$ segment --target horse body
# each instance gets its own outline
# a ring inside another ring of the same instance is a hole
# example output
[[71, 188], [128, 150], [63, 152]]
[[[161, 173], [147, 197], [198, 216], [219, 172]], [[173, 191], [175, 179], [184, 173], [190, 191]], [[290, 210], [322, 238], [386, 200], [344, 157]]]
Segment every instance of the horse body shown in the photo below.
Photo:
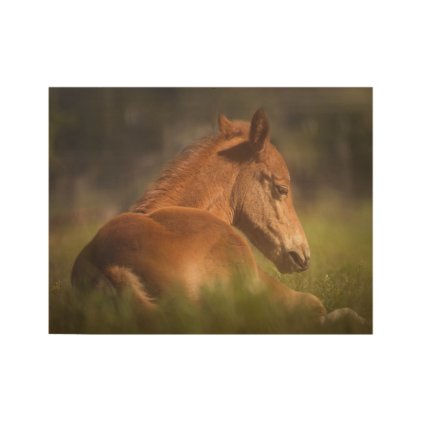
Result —
[[284, 307], [319, 320], [326, 314], [325, 308], [314, 295], [294, 291], [258, 268], [249, 241], [275, 264], [280, 272], [302, 271], [308, 268], [310, 257], [309, 246], [293, 205], [289, 172], [282, 156], [270, 142], [268, 120], [263, 110], [258, 110], [250, 122], [232, 121], [221, 115], [219, 120], [220, 134], [216, 139], [208, 139], [186, 150], [164, 170], [160, 178], [132, 208], [130, 212], [119, 215], [104, 225], [77, 258], [72, 273], [72, 283], [78, 287], [92, 287], [107, 281], [117, 290], [129, 288], [142, 306], [154, 308], [153, 299], [174, 288], [181, 289], [194, 301], [204, 286], [220, 283], [228, 285], [238, 278], [248, 280], [247, 288], [256, 289], [264, 285]]
[[[73, 280], [78, 284], [84, 277], [77, 277], [76, 272], [87, 273], [79, 268], [86, 262], [94, 263], [100, 273], [107, 274], [110, 267], [127, 268], [138, 277], [138, 281], [143, 284], [146, 293], [153, 298], [172, 288], [183, 288], [191, 298], [197, 298], [200, 289], [206, 285], [218, 282], [228, 282], [236, 277], [241, 277], [249, 280], [258, 279], [256, 266], [251, 250], [245, 238], [232, 227], [209, 212], [193, 208], [172, 206], [159, 209], [147, 215], [136, 213], [124, 213], [114, 218], [101, 228], [81, 256], [80, 261], [75, 264]], [[101, 282], [100, 277], [89, 282]]]

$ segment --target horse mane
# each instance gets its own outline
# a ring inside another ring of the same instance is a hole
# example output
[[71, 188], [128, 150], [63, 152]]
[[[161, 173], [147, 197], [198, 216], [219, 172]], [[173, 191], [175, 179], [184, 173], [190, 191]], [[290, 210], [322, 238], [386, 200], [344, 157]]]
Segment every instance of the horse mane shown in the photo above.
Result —
[[216, 138], [206, 137], [188, 146], [184, 149], [173, 159], [167, 164], [156, 181], [149, 187], [142, 197], [135, 202], [130, 208], [130, 211], [140, 213], [147, 213], [158, 207], [161, 202], [172, 203], [177, 197], [183, 183], [187, 179], [195, 176], [205, 161], [219, 144], [220, 138]]

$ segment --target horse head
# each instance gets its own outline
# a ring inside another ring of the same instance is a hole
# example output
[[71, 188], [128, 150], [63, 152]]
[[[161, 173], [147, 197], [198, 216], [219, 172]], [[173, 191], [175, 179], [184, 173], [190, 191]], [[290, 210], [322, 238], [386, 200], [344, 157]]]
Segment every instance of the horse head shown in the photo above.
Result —
[[282, 156], [271, 142], [268, 118], [263, 110], [259, 109], [255, 113], [250, 123], [239, 121], [231, 121], [221, 114], [219, 119], [220, 135], [228, 140], [238, 137], [243, 138], [243, 142], [237, 143], [239, 160], [239, 172], [232, 190], [231, 199], [235, 217], [233, 222], [267, 258], [274, 262], [278, 269], [284, 273], [307, 270], [310, 260], [310, 249], [304, 232], [293, 205], [291, 180], [287, 166]]

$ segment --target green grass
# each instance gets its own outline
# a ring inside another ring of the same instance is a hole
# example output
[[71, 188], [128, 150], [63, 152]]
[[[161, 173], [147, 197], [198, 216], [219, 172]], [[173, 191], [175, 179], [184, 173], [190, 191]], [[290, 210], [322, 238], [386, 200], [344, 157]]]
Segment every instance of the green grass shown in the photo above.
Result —
[[283, 276], [283, 280], [290, 286], [295, 289], [312, 293], [322, 299], [328, 310], [344, 307], [350, 307], [368, 319], [372, 319], [372, 206], [370, 202], [351, 202], [344, 205], [328, 202], [316, 208], [312, 215], [306, 215], [301, 220], [311, 248], [311, 265], [309, 270], [303, 273]]
[[[75, 257], [105, 221], [67, 221], [50, 226], [50, 332], [55, 333], [284, 333], [315, 332], [314, 327], [305, 326], [299, 318], [292, 320], [283, 311], [270, 302], [265, 293], [252, 295], [235, 286], [233, 295], [228, 296], [219, 289], [205, 292], [199, 306], [193, 305], [176, 292], [160, 300], [159, 311], [152, 317], [141, 310], [132, 301], [130, 297], [105, 297], [97, 293], [84, 298], [80, 296], [70, 287], [70, 272]], [[274, 266], [257, 252], [257, 260], [268, 270], [294, 289], [312, 293], [321, 299], [329, 311], [343, 307], [350, 307], [366, 318], [372, 321], [372, 210], [370, 201], [358, 201], [342, 203], [326, 199], [299, 214], [311, 248], [312, 264], [307, 272], [284, 275], [277, 274]]]

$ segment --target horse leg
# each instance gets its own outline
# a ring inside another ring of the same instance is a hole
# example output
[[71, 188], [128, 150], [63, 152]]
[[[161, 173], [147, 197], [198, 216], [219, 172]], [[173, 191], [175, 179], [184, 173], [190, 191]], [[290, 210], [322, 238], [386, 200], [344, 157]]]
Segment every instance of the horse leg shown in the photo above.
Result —
[[73, 266], [71, 276], [71, 284], [78, 293], [84, 292], [85, 294], [90, 293], [99, 292], [113, 298], [116, 294], [116, 289], [111, 280], [91, 259], [91, 249], [89, 243], [81, 252], [78, 256]]
[[364, 318], [357, 314], [356, 312], [349, 308], [341, 308], [333, 311], [324, 316], [321, 324], [322, 332], [329, 334], [372, 334], [372, 324]]
[[322, 323], [327, 313], [326, 309], [320, 300], [313, 294], [295, 291], [283, 283], [269, 275], [265, 272], [259, 269], [259, 274], [260, 278], [266, 285], [269, 290], [271, 297], [271, 299], [284, 308], [289, 318], [295, 326], [299, 327], [302, 325], [310, 329], [317, 329]]

